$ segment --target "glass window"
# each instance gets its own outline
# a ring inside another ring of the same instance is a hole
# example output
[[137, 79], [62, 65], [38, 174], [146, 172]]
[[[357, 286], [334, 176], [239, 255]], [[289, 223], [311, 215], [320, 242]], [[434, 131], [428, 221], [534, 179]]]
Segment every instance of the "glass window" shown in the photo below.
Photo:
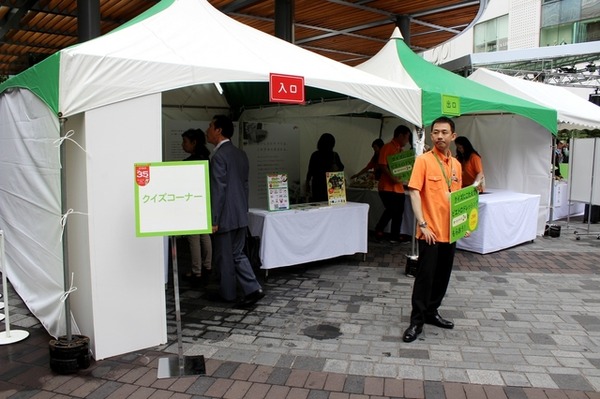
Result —
[[581, 9], [581, 19], [587, 19], [600, 17], [600, 1], [596, 0], [582, 0]]
[[476, 25], [474, 29], [474, 53], [489, 52], [508, 49], [508, 14]]
[[558, 26], [553, 26], [555, 27], [542, 28], [540, 35], [540, 47], [554, 46], [559, 44], [558, 39]]
[[547, 46], [595, 41], [600, 40], [600, 1], [596, 0], [544, 0], [542, 4], [541, 17], [540, 46]]
[[600, 17], [593, 20], [583, 21], [576, 24], [576, 37], [575, 42], [579, 43], [584, 42], [596, 41], [600, 41]]
[[555, 3], [546, 4], [542, 6], [541, 19], [541, 24], [543, 28], [559, 24], [560, 2], [553, 2]]
[[560, 23], [573, 22], [580, 20], [581, 8], [581, 0], [562, 0], [560, 3]]
[[567, 24], [565, 25], [560, 25], [558, 28], [558, 36], [559, 44], [561, 45], [568, 44], [572, 44], [573, 42], [573, 32], [574, 24]]

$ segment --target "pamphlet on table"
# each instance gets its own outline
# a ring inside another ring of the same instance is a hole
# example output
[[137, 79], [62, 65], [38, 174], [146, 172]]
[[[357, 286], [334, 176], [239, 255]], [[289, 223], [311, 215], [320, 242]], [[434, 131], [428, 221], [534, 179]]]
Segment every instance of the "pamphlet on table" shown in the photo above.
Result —
[[326, 177], [328, 193], [328, 201], [329, 205], [334, 205], [345, 204], [346, 200], [345, 181], [344, 172], [326, 172]]
[[288, 186], [288, 174], [281, 173], [277, 174], [267, 174], [268, 207], [269, 211], [286, 210], [290, 208]]

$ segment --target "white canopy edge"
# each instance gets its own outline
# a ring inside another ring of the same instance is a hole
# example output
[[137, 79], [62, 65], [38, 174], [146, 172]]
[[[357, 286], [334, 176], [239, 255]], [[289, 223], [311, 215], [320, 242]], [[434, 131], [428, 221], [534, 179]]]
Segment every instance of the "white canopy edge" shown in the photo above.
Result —
[[590, 102], [583, 99], [563, 88], [542, 83], [529, 81], [513, 77], [489, 70], [485, 68], [479, 68], [467, 78], [497, 90], [538, 104], [546, 107], [556, 109], [558, 116], [558, 122], [562, 124], [566, 124], [566, 128], [574, 129], [581, 128], [600, 128], [600, 107]]
[[219, 82], [269, 82], [269, 73], [276, 73], [303, 76], [307, 86], [328, 90], [364, 100], [418, 125], [421, 121], [421, 93], [419, 89], [388, 81], [306, 50], [240, 23], [219, 12], [204, 0], [175, 0], [171, 6], [139, 22], [120, 30], [62, 51], [60, 64], [59, 107], [64, 117], [101, 106], [136, 97], [191, 85]]

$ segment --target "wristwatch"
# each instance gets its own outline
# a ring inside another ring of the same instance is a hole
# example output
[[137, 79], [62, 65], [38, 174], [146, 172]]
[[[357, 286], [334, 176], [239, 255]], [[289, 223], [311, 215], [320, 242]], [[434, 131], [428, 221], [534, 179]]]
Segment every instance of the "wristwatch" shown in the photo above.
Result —
[[420, 228], [426, 228], [428, 226], [426, 221], [422, 221], [424, 222], [419, 222], [418, 225]]

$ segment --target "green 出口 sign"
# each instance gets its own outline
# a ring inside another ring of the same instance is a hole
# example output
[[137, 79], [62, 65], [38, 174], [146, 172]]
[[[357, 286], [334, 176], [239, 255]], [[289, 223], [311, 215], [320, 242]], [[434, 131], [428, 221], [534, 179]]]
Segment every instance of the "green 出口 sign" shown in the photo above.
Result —
[[450, 243], [456, 242], [459, 239], [464, 237], [467, 232], [471, 232], [477, 229], [478, 225], [478, 204], [479, 194], [477, 189], [472, 186], [450, 193]]
[[442, 94], [441, 99], [442, 104], [441, 105], [443, 115], [461, 116], [460, 109], [460, 97]]

